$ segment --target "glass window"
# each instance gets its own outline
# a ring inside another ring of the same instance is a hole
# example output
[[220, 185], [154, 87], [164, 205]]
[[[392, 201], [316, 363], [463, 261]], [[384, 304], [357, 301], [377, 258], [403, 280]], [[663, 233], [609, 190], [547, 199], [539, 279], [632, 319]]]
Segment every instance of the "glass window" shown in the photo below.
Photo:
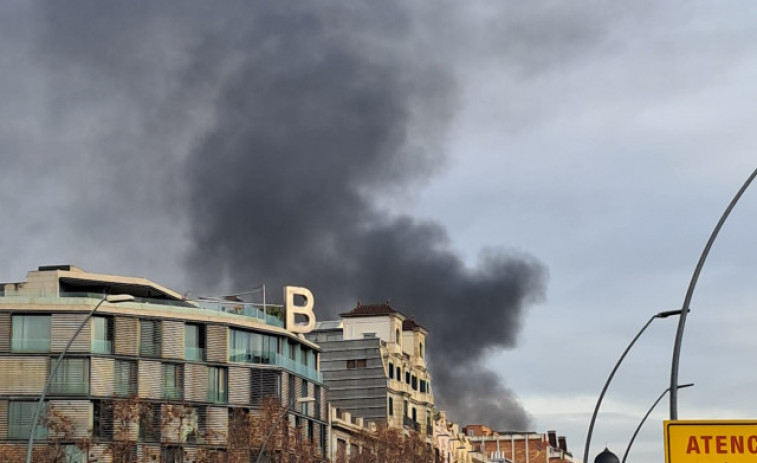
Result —
[[389, 377], [390, 379], [394, 379], [394, 367], [392, 363], [390, 362], [388, 365], [388, 369]]
[[135, 396], [137, 392], [137, 364], [135, 361], [121, 360], [115, 360], [114, 367], [114, 392], [116, 396], [125, 397]]
[[[8, 405], [8, 438], [23, 439], [28, 439], [31, 432], [33, 414], [38, 402], [10, 402]], [[36, 428], [35, 439], [43, 439], [47, 437], [47, 428], [38, 425]]]
[[112, 353], [112, 343], [113, 339], [112, 322], [110, 318], [106, 317], [92, 317], [91, 322], [91, 352], [96, 353], [108, 354]]
[[227, 370], [222, 367], [208, 367], [208, 378], [207, 401], [215, 403], [227, 403]]
[[251, 369], [251, 403], [256, 406], [262, 399], [270, 397], [280, 397], [280, 372], [273, 370], [267, 370]]
[[[60, 363], [51, 381], [49, 390], [51, 394], [88, 394], [89, 390], [89, 359], [85, 358], [64, 358]], [[51, 369], [54, 364], [55, 361], [51, 361]]]
[[321, 386], [317, 385], [314, 385], [314, 392], [313, 392], [315, 400], [314, 405], [314, 418], [321, 419]]
[[93, 402], [93, 437], [110, 440], [113, 436], [113, 407], [103, 401], [97, 400]]
[[278, 337], [254, 332], [230, 329], [230, 342], [229, 361], [264, 364], [275, 364], [278, 353]]
[[394, 406], [393, 399], [394, 398], [390, 397], [388, 399], [388, 414], [389, 416], [393, 416], [394, 414]]
[[51, 317], [48, 315], [12, 315], [12, 352], [50, 352], [51, 327]]
[[204, 360], [205, 344], [205, 328], [203, 325], [191, 324], [185, 324], [185, 359], [190, 360], [196, 360], [200, 361]]
[[183, 366], [179, 364], [167, 363], [162, 364], [162, 384], [163, 398], [170, 399], [181, 399], [183, 390]]
[[161, 406], [158, 404], [149, 404], [145, 404], [139, 418], [139, 439], [144, 442], [160, 442], [161, 434]]
[[161, 349], [162, 337], [161, 324], [159, 320], [140, 320], [140, 355], [147, 357], [161, 357]]
[[161, 463], [184, 463], [183, 455], [183, 451], [182, 447], [170, 445], [161, 449]]

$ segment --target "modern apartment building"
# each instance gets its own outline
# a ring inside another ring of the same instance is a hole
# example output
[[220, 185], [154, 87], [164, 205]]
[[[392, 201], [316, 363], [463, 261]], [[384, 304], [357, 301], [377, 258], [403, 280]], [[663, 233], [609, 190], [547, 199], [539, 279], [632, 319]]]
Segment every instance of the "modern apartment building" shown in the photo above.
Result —
[[425, 340], [428, 332], [414, 320], [407, 317], [387, 304], [358, 305], [349, 312], [341, 314], [341, 320], [316, 323], [315, 329], [305, 336], [322, 347], [321, 369], [328, 392], [328, 400], [332, 406], [355, 417], [363, 418], [366, 422], [386, 422], [389, 426], [408, 427], [430, 437], [433, 432], [434, 402], [430, 377], [425, 357]]
[[[251, 304], [240, 300], [186, 300], [182, 295], [146, 279], [89, 273], [72, 266], [51, 266], [28, 272], [24, 282], [0, 284], [0, 447], [5, 456], [25, 450], [32, 428], [32, 417], [54, 363], [79, 328], [83, 327], [51, 378], [45, 404], [46, 414], [64, 417], [67, 431], [38, 427], [34, 439], [42, 447], [57, 439], [74, 461], [113, 462], [113, 441], [124, 437], [135, 445], [127, 446], [135, 461], [192, 462], [201, 452], [222, 455], [229, 450], [229, 425], [235, 413], [253, 413], [264, 398], [273, 398], [281, 404], [282, 419], [289, 420], [303, 439], [310, 440], [325, 456], [328, 437], [328, 418], [318, 345], [298, 335], [290, 324], [292, 291], [285, 289], [286, 305]], [[118, 406], [140, 405], [128, 422], [118, 414]], [[126, 295], [127, 302], [107, 302], [104, 295]], [[87, 443], [83, 451], [73, 444]]]

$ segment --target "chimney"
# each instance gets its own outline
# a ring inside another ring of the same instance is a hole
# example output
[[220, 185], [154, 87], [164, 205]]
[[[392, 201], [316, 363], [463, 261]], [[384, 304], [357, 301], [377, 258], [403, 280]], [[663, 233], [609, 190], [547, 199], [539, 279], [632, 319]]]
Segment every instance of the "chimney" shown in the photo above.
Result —
[[547, 431], [549, 444], [552, 448], [558, 448], [556, 431]]
[[559, 447], [561, 451], [567, 452], [568, 450], [567, 451], [566, 437], [564, 436], [560, 436], [558, 437]]

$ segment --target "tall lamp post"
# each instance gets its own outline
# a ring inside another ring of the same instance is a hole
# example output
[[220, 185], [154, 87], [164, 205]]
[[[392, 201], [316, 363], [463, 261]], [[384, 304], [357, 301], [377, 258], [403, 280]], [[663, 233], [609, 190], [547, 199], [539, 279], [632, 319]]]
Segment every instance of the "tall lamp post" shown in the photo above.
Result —
[[260, 463], [264, 451], [268, 442], [280, 423], [286, 416], [295, 404], [315, 402], [317, 400], [313, 397], [302, 397], [289, 402], [289, 403], [282, 413], [274, 423], [265, 438], [261, 447], [257, 458], [255, 463]]
[[757, 169], [755, 169], [742, 186], [733, 198], [723, 213], [711, 234], [703, 250], [692, 276], [682, 307], [682, 312], [677, 329], [674, 345], [671, 366], [670, 393], [670, 420], [676, 420], [678, 416], [677, 409], [677, 398], [679, 362], [683, 333], [685, 327], [686, 317], [690, 307], [690, 303], [700, 274], [705, 261], [716, 238], [725, 221], [745, 191], [757, 175]]
[[[638, 425], [633, 434], [629, 442], [622, 459], [620, 463], [625, 463], [628, 455], [630, 451], [631, 447], [641, 428], [650, 414], [657, 405], [662, 399], [670, 390], [669, 386], [663, 391], [650, 407]], [[678, 385], [678, 389], [690, 387], [694, 385], [693, 383], [686, 383], [688, 384]]]
[[605, 383], [596, 403], [590, 422], [585, 445], [583, 461], [585, 463], [589, 461], [588, 456], [591, 439], [596, 418], [604, 396], [618, 368], [631, 348], [647, 328], [655, 319], [668, 317], [681, 314], [683, 310], [671, 310], [667, 311], [663, 311], [653, 315], [640, 330], [626, 348], [616, 363]]
[[33, 414], [30, 434], [27, 448], [26, 463], [31, 463], [34, 439], [38, 422], [44, 406], [44, 400], [59, 366], [67, 352], [86, 324], [102, 304], [106, 302], [113, 303], [127, 302], [135, 300], [134, 296], [127, 294], [120, 294], [118, 295], [107, 295], [102, 298], [87, 315], [68, 342], [59, 356], [53, 364], [37, 405]]

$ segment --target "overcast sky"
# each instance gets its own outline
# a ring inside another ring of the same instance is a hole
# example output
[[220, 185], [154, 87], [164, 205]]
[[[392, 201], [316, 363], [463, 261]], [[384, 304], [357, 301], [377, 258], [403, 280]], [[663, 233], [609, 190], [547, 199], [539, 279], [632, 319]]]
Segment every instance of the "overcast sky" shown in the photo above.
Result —
[[[305, 282], [315, 266], [328, 269], [311, 282], [334, 302], [375, 297], [373, 287], [356, 277], [337, 288], [333, 283], [348, 274], [374, 280], [378, 274], [355, 268], [374, 246], [402, 255], [392, 243], [412, 242], [406, 254], [424, 250], [424, 267], [407, 266], [411, 271], [439, 270], [438, 286], [422, 281], [423, 290], [446, 295], [489, 336], [483, 349], [470, 354], [500, 376], [502, 386], [530, 417], [531, 430], [564, 434], [575, 457], [581, 457], [590, 415], [603, 383], [627, 343], [655, 312], [679, 308], [700, 252], [725, 206], [756, 166], [757, 7], [750, 2], [635, 2], [614, 6], [592, 1], [389, 3], [383, 8], [344, 2], [324, 2], [316, 7], [258, 8], [246, 2], [178, 3], [17, 2], [0, 4], [0, 254], [0, 281], [18, 281], [39, 265], [69, 263], [97, 272], [145, 276], [181, 292], [243, 290], [258, 285], [262, 266], [244, 266], [244, 260], [280, 255], [289, 265], [268, 263], [274, 281]], [[748, 190], [716, 241], [693, 298], [683, 345], [680, 380], [697, 384], [679, 393], [679, 418], [757, 418], [753, 354], [757, 348], [752, 292], [757, 274], [757, 191]], [[654, 321], [619, 370], [595, 427], [591, 458], [606, 444], [621, 457], [636, 424], [668, 383], [677, 318]], [[665, 399], [650, 418], [627, 461], [662, 461], [662, 422], [669, 410]], [[492, 281], [518, 283], [503, 289], [503, 316], [478, 304], [497, 295], [497, 285], [485, 286], [487, 269], [501, 271]], [[418, 298], [391, 278], [375, 290], [383, 297], [415, 304]], [[240, 146], [289, 160], [290, 176], [265, 182], [280, 167], [263, 154], [239, 159]], [[328, 242], [339, 253], [315, 252], [308, 246]], [[332, 128], [348, 127], [354, 137], [338, 138]], [[271, 237], [256, 238], [255, 227], [273, 230]], [[312, 231], [291, 234], [281, 223]], [[502, 342], [486, 327], [502, 328]], [[256, 197], [269, 195], [277, 200], [255, 203]], [[327, 315], [352, 307], [328, 307]], [[345, 266], [332, 264], [341, 254]]]

